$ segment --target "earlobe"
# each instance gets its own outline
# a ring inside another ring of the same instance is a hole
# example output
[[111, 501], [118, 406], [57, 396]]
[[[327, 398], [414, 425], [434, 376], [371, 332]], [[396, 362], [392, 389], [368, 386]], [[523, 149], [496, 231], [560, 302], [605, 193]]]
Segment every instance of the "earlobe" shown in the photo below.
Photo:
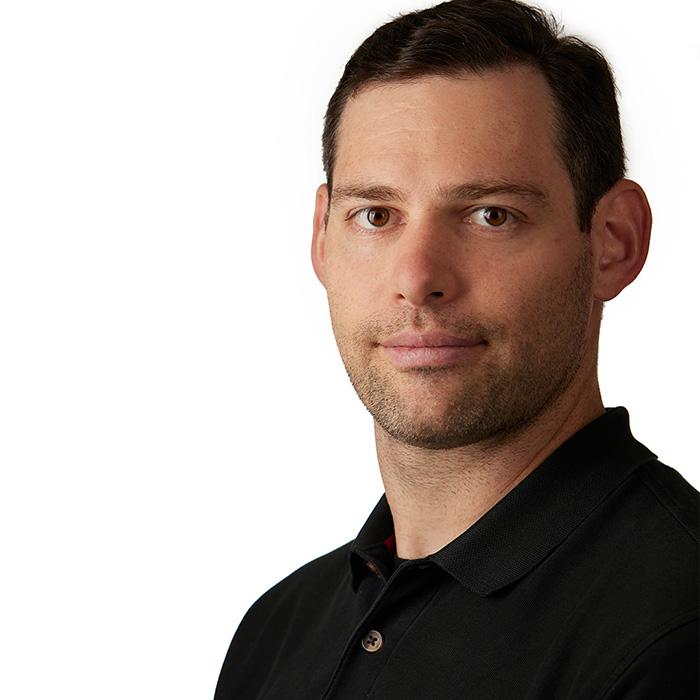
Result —
[[594, 298], [600, 301], [608, 301], [614, 298], [637, 277], [645, 262], [648, 252], [652, 220], [650, 208], [645, 193], [637, 183], [629, 180], [620, 180], [601, 198], [594, 215], [591, 231], [591, 240], [594, 263], [593, 272], [593, 290]]
[[313, 226], [313, 234], [311, 256], [314, 270], [320, 282], [325, 285], [325, 270], [324, 251], [329, 199], [327, 185], [323, 184], [317, 189]]

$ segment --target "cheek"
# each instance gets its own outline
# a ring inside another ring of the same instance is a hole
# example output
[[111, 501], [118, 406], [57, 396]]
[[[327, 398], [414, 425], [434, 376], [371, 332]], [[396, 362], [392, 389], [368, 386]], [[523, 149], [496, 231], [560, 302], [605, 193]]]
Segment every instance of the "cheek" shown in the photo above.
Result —
[[548, 281], [541, 265], [530, 256], [522, 254], [503, 254], [499, 251], [494, 254], [488, 254], [492, 251], [471, 251], [463, 257], [461, 268], [463, 276], [465, 295], [460, 305], [464, 311], [473, 313], [479, 320], [508, 328], [519, 324], [521, 319], [531, 314], [531, 300], [542, 294], [543, 287]]
[[346, 338], [350, 337], [362, 319], [362, 313], [368, 311], [366, 300], [362, 298], [363, 284], [347, 273], [347, 269], [339, 270], [331, 268], [326, 272], [326, 289], [333, 331], [339, 344]]
[[332, 255], [326, 258], [325, 279], [325, 285], [332, 313], [338, 318], [358, 318], [371, 313], [378, 298], [378, 290], [380, 271], [377, 266], [377, 258], [362, 258], [342, 250], [331, 250]]
[[591, 273], [590, 268], [590, 255], [585, 246], [581, 246], [574, 255], [556, 256], [547, 253], [522, 259], [515, 264], [502, 263], [497, 275], [484, 276], [478, 283], [480, 288], [475, 296], [484, 300], [489, 308], [484, 312], [493, 322], [502, 324], [515, 343], [523, 341], [542, 343], [556, 342], [556, 338], [571, 331], [577, 333], [583, 324], [587, 323], [590, 312]]

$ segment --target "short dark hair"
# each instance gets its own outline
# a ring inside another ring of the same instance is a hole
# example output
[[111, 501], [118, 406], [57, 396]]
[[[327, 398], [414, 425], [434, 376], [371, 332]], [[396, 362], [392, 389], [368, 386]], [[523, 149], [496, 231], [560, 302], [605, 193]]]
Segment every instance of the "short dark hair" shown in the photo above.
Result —
[[331, 190], [339, 124], [347, 102], [362, 89], [373, 84], [399, 82], [429, 76], [456, 77], [465, 72], [480, 73], [513, 65], [532, 66], [546, 78], [555, 103], [560, 157], [568, 172], [575, 193], [578, 223], [582, 231], [588, 231], [597, 202], [625, 173], [625, 159], [614, 80], [610, 66], [598, 49], [576, 37], [564, 35], [554, 18], [541, 10], [513, 0], [451, 0], [431, 8], [403, 15], [380, 27], [360, 45], [348, 62], [327, 108], [323, 134], [323, 163], [328, 185]]

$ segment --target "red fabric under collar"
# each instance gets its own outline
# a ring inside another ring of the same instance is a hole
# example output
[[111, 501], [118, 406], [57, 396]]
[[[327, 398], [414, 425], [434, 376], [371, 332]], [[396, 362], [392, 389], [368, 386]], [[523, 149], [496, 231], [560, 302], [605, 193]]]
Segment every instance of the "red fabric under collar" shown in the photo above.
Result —
[[396, 544], [395, 533], [391, 533], [393, 534], [383, 542], [388, 549], [390, 554], [395, 554], [396, 548]]

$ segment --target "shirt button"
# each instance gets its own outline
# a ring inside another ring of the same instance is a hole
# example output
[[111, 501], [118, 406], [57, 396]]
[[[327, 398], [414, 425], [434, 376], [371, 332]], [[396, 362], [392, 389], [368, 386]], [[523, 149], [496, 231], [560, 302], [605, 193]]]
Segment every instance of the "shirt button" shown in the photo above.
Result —
[[377, 652], [383, 645], [384, 641], [381, 633], [375, 630], [370, 630], [362, 640], [362, 648], [371, 653]]
[[379, 578], [381, 578], [381, 575], [375, 565], [370, 562], [366, 562], [366, 566], [373, 574]]

